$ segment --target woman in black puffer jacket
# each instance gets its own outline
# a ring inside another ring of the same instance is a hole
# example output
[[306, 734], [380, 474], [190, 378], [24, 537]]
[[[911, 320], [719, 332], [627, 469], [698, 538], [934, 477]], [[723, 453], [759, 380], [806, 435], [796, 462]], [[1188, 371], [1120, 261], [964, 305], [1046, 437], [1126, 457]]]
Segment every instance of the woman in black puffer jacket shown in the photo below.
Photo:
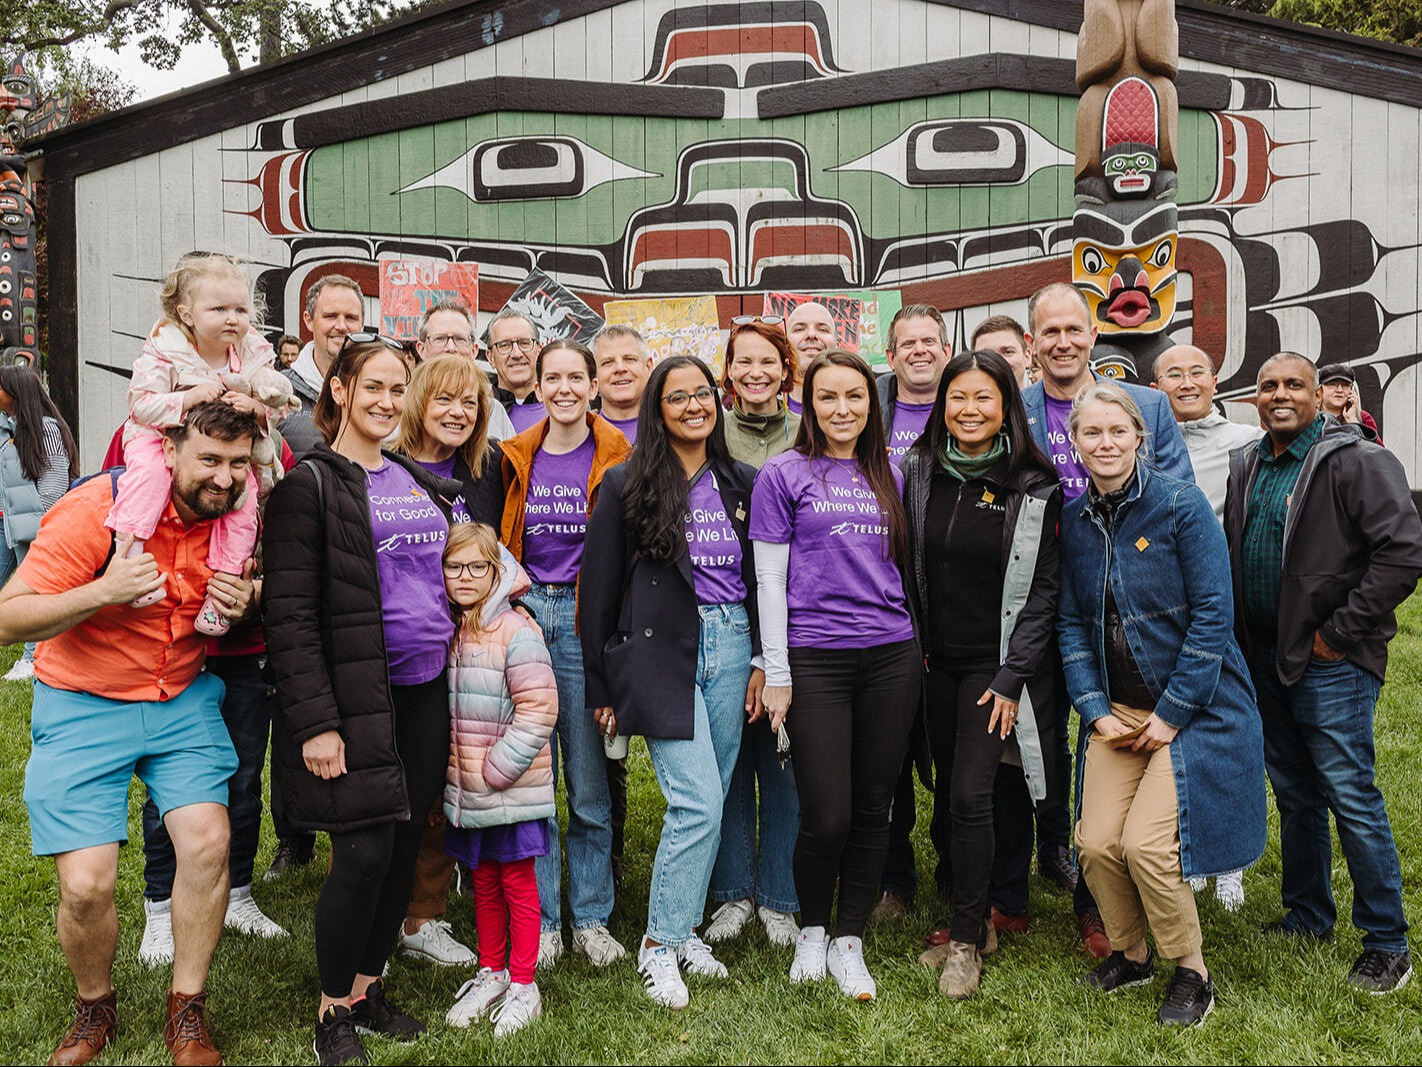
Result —
[[387, 1002], [379, 979], [403, 919], [425, 818], [444, 784], [449, 748], [448, 699], [444, 674], [453, 627], [444, 590], [441, 556], [459, 484], [431, 474], [413, 462], [380, 449], [399, 419], [409, 369], [394, 342], [364, 334], [350, 335], [327, 376], [313, 417], [324, 438], [274, 491], [268, 504], [264, 542], [266, 634], [281, 707], [273, 753], [292, 825], [329, 832], [333, 865], [317, 903], [315, 929], [322, 994], [314, 1043], [320, 1064], [365, 1060], [356, 1028], [410, 1041], [425, 1028]]

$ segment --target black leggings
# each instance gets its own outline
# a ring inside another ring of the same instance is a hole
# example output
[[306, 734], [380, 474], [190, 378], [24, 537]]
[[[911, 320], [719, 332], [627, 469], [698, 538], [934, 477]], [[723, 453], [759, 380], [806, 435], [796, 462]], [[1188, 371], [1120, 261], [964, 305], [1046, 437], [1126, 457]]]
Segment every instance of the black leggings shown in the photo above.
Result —
[[404, 768], [411, 818], [406, 821], [389, 821], [358, 830], [331, 833], [332, 865], [316, 904], [315, 929], [318, 968], [323, 995], [337, 1000], [350, 995], [356, 974], [380, 976], [393, 946], [411, 896], [415, 861], [428, 814], [443, 790], [449, 760], [450, 736], [447, 683], [443, 674], [430, 681], [416, 686], [392, 686], [397, 750]]
[[794, 692], [787, 720], [800, 805], [800, 827], [794, 852], [793, 866], [803, 925], [830, 928], [836, 885], [839, 889], [839, 906], [832, 936], [860, 936], [870, 913], [885, 864], [890, 807], [919, 705], [923, 668], [915, 640], [859, 650], [796, 648], [788, 650]]

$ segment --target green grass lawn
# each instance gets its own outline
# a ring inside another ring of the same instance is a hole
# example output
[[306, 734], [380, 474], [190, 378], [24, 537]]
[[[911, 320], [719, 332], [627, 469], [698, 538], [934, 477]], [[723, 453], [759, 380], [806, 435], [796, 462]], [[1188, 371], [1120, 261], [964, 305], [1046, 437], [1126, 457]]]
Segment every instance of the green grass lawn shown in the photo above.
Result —
[[[1332, 945], [1298, 945], [1260, 936], [1259, 924], [1280, 915], [1276, 816], [1267, 853], [1245, 877], [1246, 903], [1240, 914], [1227, 914], [1208, 892], [1200, 897], [1206, 956], [1217, 984], [1217, 1009], [1201, 1030], [1166, 1033], [1153, 1022], [1168, 968], [1162, 967], [1153, 986], [1104, 997], [1076, 985], [1088, 962], [1079, 952], [1069, 900], [1034, 876], [1030, 935], [1003, 939], [1003, 950], [988, 963], [978, 998], [959, 1005], [937, 995], [936, 974], [914, 964], [923, 931], [946, 920], [947, 906], [928, 891], [901, 925], [869, 929], [865, 952], [880, 989], [877, 1003], [845, 1002], [830, 981], [810, 988], [788, 984], [789, 949], [772, 949], [757, 926], [717, 953], [731, 969], [729, 981], [690, 980], [691, 1006], [678, 1014], [654, 1006], [645, 996], [631, 959], [601, 971], [572, 956], [539, 977], [546, 1013], [538, 1024], [496, 1045], [488, 1025], [461, 1032], [444, 1026], [443, 1015], [469, 971], [396, 960], [388, 982], [392, 999], [429, 1023], [432, 1033], [411, 1047], [371, 1039], [366, 1043], [375, 1063], [1069, 1063], [1415, 1063], [1422, 1059], [1422, 978], [1392, 997], [1376, 998], [1350, 990], [1344, 978], [1361, 945], [1346, 917], [1352, 896], [1341, 856], [1335, 852], [1334, 887], [1344, 920]], [[68, 1023], [74, 988], [53, 932], [57, 892], [52, 861], [32, 857], [21, 793], [28, 746], [28, 688], [10, 683], [0, 691], [4, 757], [0, 761], [0, 1029], [0, 1062], [44, 1062]], [[293, 935], [275, 943], [227, 934], [218, 949], [210, 987], [217, 1038], [231, 1064], [309, 1063], [317, 984], [311, 913], [325, 863], [323, 858], [274, 889], [257, 882], [258, 902]], [[1422, 600], [1422, 593], [1407, 603], [1377, 717], [1379, 775], [1401, 853], [1408, 915], [1422, 921], [1422, 721]], [[167, 1063], [160, 1033], [168, 973], [141, 968], [136, 958], [142, 927], [140, 830], [136, 789], [130, 825], [133, 845], [122, 852], [118, 894], [121, 928], [115, 974], [120, 1000], [120, 1033], [102, 1063]], [[614, 913], [612, 931], [631, 948], [645, 925], [646, 892], [663, 806], [644, 748], [633, 746], [625, 889]], [[473, 939], [472, 908], [463, 899], [450, 904], [456, 935]], [[924, 817], [916, 840], [922, 885], [933, 885]], [[268, 825], [257, 867], [264, 871], [274, 846]]]

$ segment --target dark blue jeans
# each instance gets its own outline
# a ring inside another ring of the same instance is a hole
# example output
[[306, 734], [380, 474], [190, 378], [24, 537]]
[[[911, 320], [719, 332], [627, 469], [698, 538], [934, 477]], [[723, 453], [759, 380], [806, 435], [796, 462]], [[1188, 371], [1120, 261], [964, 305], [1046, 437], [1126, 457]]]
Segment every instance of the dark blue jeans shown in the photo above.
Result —
[[1363, 933], [1363, 946], [1389, 952], [1406, 951], [1408, 926], [1403, 913], [1400, 864], [1382, 794], [1375, 784], [1374, 709], [1381, 685], [1378, 678], [1345, 659], [1334, 663], [1313, 659], [1302, 678], [1290, 687], [1280, 683], [1276, 672], [1274, 647], [1256, 647], [1248, 658], [1263, 725], [1265, 763], [1280, 815], [1282, 897], [1288, 926], [1322, 935], [1333, 928], [1337, 915], [1331, 888], [1332, 854], [1328, 813], [1333, 812], [1343, 853], [1354, 885], [1353, 922]]
[[[271, 721], [277, 707], [274, 688], [262, 678], [266, 655], [210, 656], [206, 668], [226, 683], [226, 695], [220, 709], [238, 759], [238, 768], [229, 781], [228, 813], [231, 826], [230, 877], [232, 887], [250, 886], [259, 839], [262, 807], [262, 778]], [[145, 868], [145, 897], [156, 902], [170, 898], [176, 867], [173, 845], [151, 798], [144, 803], [143, 820]]]

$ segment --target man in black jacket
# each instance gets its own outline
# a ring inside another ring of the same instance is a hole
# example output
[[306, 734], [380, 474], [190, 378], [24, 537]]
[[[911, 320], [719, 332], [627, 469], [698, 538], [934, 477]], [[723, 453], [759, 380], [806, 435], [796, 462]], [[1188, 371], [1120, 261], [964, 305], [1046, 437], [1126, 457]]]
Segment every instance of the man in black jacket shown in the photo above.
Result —
[[1332, 858], [1328, 813], [1331, 809], [1354, 887], [1353, 923], [1363, 930], [1364, 950], [1349, 975], [1350, 984], [1376, 994], [1400, 988], [1411, 975], [1398, 857], [1382, 795], [1374, 782], [1373, 710], [1385, 673], [1388, 643], [1397, 630], [1395, 608], [1413, 592], [1422, 569], [1422, 528], [1402, 466], [1391, 454], [1320, 412], [1321, 390], [1313, 363], [1294, 352], [1272, 356], [1259, 371], [1257, 405], [1266, 436], [1231, 453], [1225, 517], [1234, 583], [1237, 632], [1248, 656], [1263, 724], [1266, 765], [1280, 814], [1284, 918], [1265, 928], [1285, 936], [1331, 938], [1336, 912], [1330, 886]]

